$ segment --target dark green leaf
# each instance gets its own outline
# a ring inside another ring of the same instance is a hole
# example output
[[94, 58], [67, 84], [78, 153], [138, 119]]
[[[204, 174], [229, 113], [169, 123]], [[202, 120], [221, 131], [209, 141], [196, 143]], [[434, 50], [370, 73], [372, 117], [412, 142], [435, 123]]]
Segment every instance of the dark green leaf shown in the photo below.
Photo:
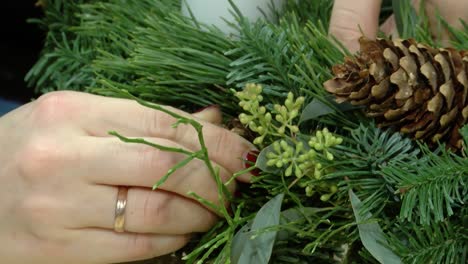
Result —
[[[289, 224], [295, 222], [300, 224], [306, 222], [310, 217], [323, 210], [323, 208], [307, 207], [293, 207], [295, 208], [290, 208], [281, 212], [281, 216], [280, 223], [283, 225]], [[288, 230], [281, 230], [278, 232], [277, 239], [278, 241], [285, 240], [295, 235], [296, 233], [292, 231]]]
[[335, 110], [322, 102], [320, 100], [314, 99], [303, 109], [299, 122], [301, 123], [308, 120], [317, 118], [317, 117], [329, 114], [335, 112]]
[[252, 223], [249, 223], [239, 230], [233, 240], [232, 247], [231, 262], [234, 264], [266, 264], [269, 262], [276, 237], [278, 231], [265, 231], [266, 228], [274, 227], [279, 224], [281, 205], [285, 194], [279, 194], [266, 203], [258, 212]]
[[360, 237], [362, 243], [366, 249], [370, 252], [373, 257], [383, 264], [393, 264], [402, 263], [401, 259], [393, 252], [388, 248], [388, 244], [383, 232], [383, 231], [377, 222], [369, 222], [371, 215], [369, 212], [364, 215], [360, 215], [362, 203], [352, 190], [350, 190], [349, 195], [352, 206], [358, 227]]

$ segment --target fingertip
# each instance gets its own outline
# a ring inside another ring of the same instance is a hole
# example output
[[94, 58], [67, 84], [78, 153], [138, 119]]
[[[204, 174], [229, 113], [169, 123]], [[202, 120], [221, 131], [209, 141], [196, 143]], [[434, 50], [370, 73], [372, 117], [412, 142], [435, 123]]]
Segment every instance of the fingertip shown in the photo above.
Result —
[[380, 12], [381, 0], [358, 0], [354, 1], [342, 0], [335, 0], [330, 22], [329, 33], [335, 37], [347, 48], [352, 52], [359, 50], [358, 39], [363, 35], [371, 39], [376, 37], [378, 29], [378, 19]]
[[216, 125], [220, 125], [222, 122], [222, 112], [219, 105], [211, 105], [206, 107], [199, 110], [192, 114], [193, 116], [202, 120]]
[[256, 167], [256, 162], [258, 157], [260, 153], [257, 149], [252, 148], [245, 153], [244, 154], [242, 158], [243, 167], [245, 170], [249, 169], [249, 171], [248, 172], [238, 176], [237, 179], [238, 181], [246, 183], [251, 183], [253, 177], [259, 176], [260, 172], [260, 170]]

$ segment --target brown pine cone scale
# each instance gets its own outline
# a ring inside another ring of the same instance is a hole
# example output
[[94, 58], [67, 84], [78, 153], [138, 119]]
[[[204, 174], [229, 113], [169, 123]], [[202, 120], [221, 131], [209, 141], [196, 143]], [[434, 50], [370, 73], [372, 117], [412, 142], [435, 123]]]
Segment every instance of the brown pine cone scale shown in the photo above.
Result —
[[382, 39], [370, 40], [363, 37], [360, 41], [361, 50], [357, 56], [345, 58], [345, 62], [332, 68], [335, 77], [324, 83], [325, 90], [334, 94], [338, 103], [349, 102], [354, 105], [364, 106], [367, 115], [374, 118], [380, 127], [393, 127], [415, 139], [423, 140], [430, 144], [438, 142], [445, 142], [451, 148], [460, 149], [462, 144], [459, 129], [466, 123], [468, 116], [468, 51], [458, 51], [452, 48], [437, 49], [418, 43], [412, 39], [391, 41]]

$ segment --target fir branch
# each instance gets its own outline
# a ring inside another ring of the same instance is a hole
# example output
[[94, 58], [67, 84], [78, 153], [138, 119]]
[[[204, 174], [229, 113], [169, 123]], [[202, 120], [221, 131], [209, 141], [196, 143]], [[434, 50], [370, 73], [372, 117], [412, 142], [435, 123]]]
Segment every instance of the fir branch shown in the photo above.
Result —
[[[405, 223], [396, 226], [394, 230], [399, 230], [390, 236], [391, 248], [400, 255], [405, 263], [419, 264], [420, 263], [444, 263], [448, 264], [455, 263], [467, 263], [468, 241], [468, 235], [466, 225], [459, 221], [451, 222], [447, 221], [425, 226], [419, 226], [413, 223]], [[459, 213], [466, 216], [467, 212], [466, 209]]]
[[351, 187], [362, 202], [361, 214], [369, 213], [378, 214], [390, 203], [398, 202], [399, 200], [395, 193], [397, 189], [394, 181], [389, 181], [383, 172], [390, 162], [399, 162], [405, 164], [413, 161], [413, 157], [418, 156], [420, 152], [410, 139], [405, 138], [399, 134], [391, 131], [384, 131], [378, 128], [372, 123], [363, 123], [356, 129], [352, 130], [346, 144], [342, 145], [336, 147], [335, 162], [333, 165], [336, 171], [326, 176], [328, 178], [337, 178], [342, 179], [339, 184], [341, 192], [347, 192]]
[[95, 52], [90, 48], [90, 44], [87, 40], [77, 36], [71, 37], [65, 33], [58, 35], [51, 35], [48, 39], [48, 45], [52, 45], [56, 47], [40, 58], [36, 64], [31, 69], [28, 73], [25, 78], [29, 86], [35, 86], [37, 92], [45, 93], [50, 91], [59, 90], [75, 90], [82, 91], [86, 87], [93, 84], [95, 80], [91, 63]]
[[468, 166], [468, 159], [461, 157], [442, 149], [440, 154], [436, 154], [430, 151], [426, 146], [422, 147], [424, 154], [422, 158], [414, 157], [413, 160], [404, 162], [400, 160], [390, 160], [388, 165], [382, 171], [386, 179], [396, 185], [402, 198], [402, 205], [400, 214], [400, 218], [411, 221], [415, 218], [422, 224], [429, 225], [435, 222], [443, 221], [445, 218], [454, 214], [454, 209], [463, 206], [468, 200]]
[[295, 13], [297, 18], [298, 22], [303, 25], [307, 23], [315, 24], [322, 23], [326, 29], [328, 27], [329, 23], [333, 6], [333, 0], [318, 0], [314, 1], [286, 1], [284, 20], [288, 20], [288, 14]]
[[44, 17], [41, 19], [30, 19], [29, 22], [38, 24], [39, 26], [47, 31], [44, 47], [40, 58], [24, 78], [28, 85], [35, 88], [36, 92], [46, 92], [56, 90], [82, 90], [88, 85], [93, 84], [93, 75], [90, 67], [94, 52], [93, 47], [87, 39], [79, 37], [71, 28], [79, 24], [79, 20], [76, 16], [80, 9], [79, 8], [81, 4], [94, 1], [96, 0], [79, 0], [75, 1], [53, 0], [48, 0], [46, 5], [44, 5]]

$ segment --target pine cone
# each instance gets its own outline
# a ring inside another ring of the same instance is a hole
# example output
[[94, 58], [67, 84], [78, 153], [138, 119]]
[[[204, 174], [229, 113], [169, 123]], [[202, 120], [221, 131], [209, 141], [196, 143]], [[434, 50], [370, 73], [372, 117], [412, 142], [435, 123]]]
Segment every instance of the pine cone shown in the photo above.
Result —
[[382, 127], [395, 127], [402, 133], [410, 135], [412, 138], [426, 141], [430, 145], [439, 141], [446, 142], [449, 147], [460, 150], [462, 142], [459, 130], [466, 122], [468, 115], [468, 51], [458, 51], [452, 48], [436, 49], [417, 43], [413, 39], [392, 41], [383, 39], [371, 40], [361, 37], [360, 42], [361, 50], [357, 57], [351, 58], [346, 58], [344, 63], [333, 67], [334, 78], [324, 83], [325, 89], [336, 96], [336, 101], [340, 103], [347, 101], [354, 105], [362, 105], [367, 115], [375, 118], [377, 123]]

